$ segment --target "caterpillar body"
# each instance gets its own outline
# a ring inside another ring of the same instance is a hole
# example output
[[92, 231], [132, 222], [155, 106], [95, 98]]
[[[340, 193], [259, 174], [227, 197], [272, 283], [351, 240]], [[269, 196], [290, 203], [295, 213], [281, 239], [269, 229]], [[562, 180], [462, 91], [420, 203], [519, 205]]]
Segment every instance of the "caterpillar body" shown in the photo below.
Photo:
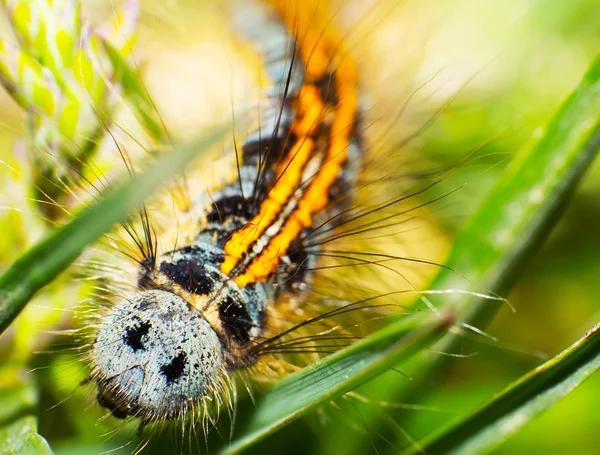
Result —
[[142, 260], [138, 272], [137, 291], [119, 300], [101, 320], [91, 351], [92, 375], [98, 387], [98, 402], [120, 418], [131, 416], [150, 422], [184, 416], [202, 402], [227, 393], [233, 372], [252, 366], [268, 343], [265, 334], [276, 302], [294, 297], [295, 305], [302, 305], [302, 288], [308, 286], [318, 246], [310, 246], [312, 233], [318, 226], [333, 220], [339, 224], [345, 222], [344, 206], [351, 202], [346, 196], [354, 182], [361, 158], [358, 124], [357, 77], [353, 60], [343, 49], [341, 40], [335, 33], [295, 5], [275, 1], [262, 4], [246, 4], [242, 13], [250, 26], [246, 31], [266, 60], [266, 72], [272, 79], [261, 114], [258, 129], [237, 145], [238, 178], [211, 192], [192, 196], [193, 212], [199, 214], [197, 229], [188, 244]]

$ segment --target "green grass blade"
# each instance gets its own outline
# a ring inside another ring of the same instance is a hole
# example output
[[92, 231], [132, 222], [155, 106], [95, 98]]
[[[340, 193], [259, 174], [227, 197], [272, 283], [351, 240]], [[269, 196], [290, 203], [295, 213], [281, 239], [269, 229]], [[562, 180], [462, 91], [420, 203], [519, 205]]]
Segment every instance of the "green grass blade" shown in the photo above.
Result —
[[166, 153], [149, 166], [148, 170], [122, 182], [111, 185], [102, 193], [97, 202], [85, 208], [73, 219], [63, 226], [57, 229], [20, 257], [0, 276], [0, 334], [4, 331], [38, 290], [51, 281], [77, 258], [86, 246], [96, 240], [116, 223], [125, 219], [132, 210], [141, 206], [145, 198], [160, 185], [172, 179], [176, 174], [181, 173], [192, 160], [224, 137], [226, 128], [218, 128], [194, 144], [176, 148], [172, 153]]
[[[525, 268], [558, 220], [573, 191], [598, 153], [600, 142], [600, 57], [592, 65], [578, 86], [562, 105], [545, 128], [538, 129], [528, 145], [516, 155], [455, 241], [445, 266], [430, 285], [428, 289], [489, 292], [505, 296], [520, 278]], [[502, 302], [457, 293], [430, 297], [438, 307], [455, 313], [458, 321], [482, 328], [492, 319]], [[448, 357], [431, 355], [418, 358], [407, 369], [412, 377], [428, 378]], [[424, 388], [424, 381], [414, 381], [409, 385], [404, 385], [402, 389], [389, 385], [390, 394], [380, 399], [393, 402], [414, 402], [415, 395]], [[352, 436], [333, 438], [342, 453], [359, 453], [365, 448]], [[464, 337], [449, 332], [434, 348], [441, 352], [457, 352], [457, 343], [464, 342]], [[379, 426], [379, 411], [363, 406], [360, 412], [366, 425], [375, 432]], [[372, 387], [381, 389], [382, 385], [374, 383]], [[457, 271], [469, 281], [457, 274], [453, 270]]]
[[[593, 329], [566, 350], [513, 383], [485, 405], [421, 444], [420, 449], [430, 455], [446, 453], [483, 453], [498, 445], [520, 429], [542, 412], [548, 409], [571, 392], [600, 368], [600, 324], [597, 324]], [[421, 453], [418, 449], [408, 453]]]
[[[600, 57], [592, 65], [576, 89], [563, 104], [545, 128], [539, 128], [528, 145], [515, 156], [497, 183], [456, 240], [446, 265], [466, 276], [473, 285], [448, 269], [443, 269], [430, 286], [433, 289], [456, 289], [487, 290], [504, 296], [519, 279], [524, 268], [546, 238], [558, 219], [577, 184], [596, 156], [600, 146]], [[443, 306], [456, 309], [458, 318], [473, 324], [485, 324], [493, 315], [498, 306], [489, 301], [475, 298], [467, 299], [461, 294], [444, 295]]]
[[0, 428], [0, 453], [14, 455], [51, 455], [53, 453], [45, 439], [37, 433], [37, 423], [35, 417], [25, 417], [5, 427]]
[[330, 402], [389, 369], [424, 348], [430, 345], [444, 333], [452, 321], [452, 317], [445, 317], [431, 323], [431, 314], [419, 314], [411, 317], [404, 317], [380, 330], [363, 340], [324, 359], [316, 364], [291, 375], [277, 384], [257, 406], [250, 423], [244, 434], [226, 448], [225, 453], [237, 453], [274, 432], [285, 425], [324, 404]]
[[[520, 278], [523, 271], [554, 227], [574, 190], [600, 150], [600, 58], [597, 58], [575, 90], [562, 105], [544, 129], [538, 129], [529, 144], [517, 154], [457, 239], [445, 265], [467, 277], [470, 283], [448, 269], [443, 269], [430, 286], [431, 289], [483, 290], [505, 296]], [[482, 328], [493, 318], [501, 303], [478, 297], [465, 298], [463, 294], [445, 294], [441, 307], [455, 312], [459, 321]], [[456, 344], [464, 338], [455, 334], [447, 334], [435, 349], [446, 352], [454, 352]], [[445, 358], [431, 356], [419, 366], [419, 374], [424, 375], [436, 368]]]

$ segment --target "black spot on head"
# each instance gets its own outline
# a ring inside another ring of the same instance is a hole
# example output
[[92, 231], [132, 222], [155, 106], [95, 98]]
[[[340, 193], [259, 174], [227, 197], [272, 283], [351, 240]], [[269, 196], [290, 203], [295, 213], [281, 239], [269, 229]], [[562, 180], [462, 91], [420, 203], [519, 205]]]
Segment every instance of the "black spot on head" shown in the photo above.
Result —
[[160, 367], [160, 371], [165, 377], [168, 385], [176, 381], [181, 377], [187, 365], [187, 355], [182, 352], [175, 357], [167, 364]]
[[254, 325], [250, 318], [250, 317], [246, 310], [242, 305], [238, 305], [231, 297], [227, 296], [219, 305], [219, 312], [221, 321], [227, 333], [236, 341], [241, 344], [246, 344], [249, 342], [250, 338], [249, 332]]
[[146, 321], [146, 322], [141, 321], [140, 319], [136, 317], [136, 323], [131, 326], [126, 328], [126, 332], [123, 338], [124, 342], [135, 351], [142, 350], [145, 348], [142, 342], [142, 337], [146, 335], [151, 327], [151, 323]]
[[209, 294], [213, 288], [213, 284], [215, 279], [204, 266], [193, 259], [184, 259], [175, 263], [167, 262], [162, 262], [159, 268], [161, 272], [168, 276], [171, 280], [185, 289], [189, 292], [196, 294], [205, 295]]

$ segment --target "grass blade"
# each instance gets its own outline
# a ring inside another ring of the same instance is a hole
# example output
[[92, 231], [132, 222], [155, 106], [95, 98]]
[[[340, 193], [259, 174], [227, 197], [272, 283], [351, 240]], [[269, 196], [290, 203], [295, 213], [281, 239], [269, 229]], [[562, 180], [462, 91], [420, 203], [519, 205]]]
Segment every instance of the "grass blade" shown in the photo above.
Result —
[[[516, 155], [456, 241], [445, 265], [464, 274], [479, 290], [484, 289], [504, 296], [519, 279], [524, 268], [541, 245], [557, 221], [573, 191], [596, 156], [600, 146], [600, 57], [592, 65], [577, 88], [569, 97], [544, 129], [538, 129], [529, 144]], [[461, 294], [444, 295], [444, 308], [453, 307], [457, 312], [458, 318], [474, 325], [483, 325], [490, 320], [499, 304], [476, 298], [467, 299]], [[447, 269], [443, 269], [430, 286], [433, 289], [469, 289], [469, 283]]]
[[218, 128], [193, 144], [179, 147], [155, 160], [146, 171], [126, 180], [109, 186], [100, 196], [97, 202], [85, 208], [74, 218], [63, 226], [57, 229], [20, 257], [0, 276], [0, 334], [6, 329], [36, 292], [51, 281], [77, 258], [86, 246], [96, 240], [116, 223], [125, 219], [132, 210], [140, 206], [146, 197], [152, 193], [158, 186], [167, 182], [177, 174], [183, 171], [189, 162], [223, 138], [227, 129]]
[[[600, 368], [600, 324], [598, 324], [582, 338], [558, 355], [513, 383], [493, 399], [480, 408], [421, 444], [421, 450], [429, 455], [447, 453], [482, 453], [498, 445], [520, 429], [542, 412], [548, 409], [571, 392]], [[414, 450], [408, 453], [419, 453]]]
[[[506, 296], [558, 221], [575, 188], [598, 153], [600, 144], [600, 57], [595, 60], [579, 85], [563, 104], [544, 129], [538, 129], [529, 144], [516, 155], [457, 239], [446, 264], [449, 268], [459, 271], [470, 279], [471, 284], [448, 269], [443, 269], [430, 286], [431, 289], [485, 290], [502, 296]], [[500, 302], [456, 293], [444, 295], [442, 308], [456, 313], [458, 321], [484, 329], [500, 307]], [[438, 367], [447, 358], [430, 356], [418, 365], [419, 374], [422, 378]], [[445, 352], [454, 352], [457, 344], [465, 339], [459, 335], [450, 333], [437, 344], [436, 349]], [[414, 393], [409, 386], [403, 395]]]
[[452, 322], [452, 317], [447, 316], [431, 323], [431, 314], [419, 314], [411, 317], [404, 317], [380, 330], [363, 340], [326, 358], [313, 366], [305, 368], [278, 383], [257, 406], [252, 419], [244, 435], [239, 438], [226, 448], [225, 453], [231, 454], [239, 452], [294, 420], [350, 391], [380, 374], [431, 344], [443, 334]]

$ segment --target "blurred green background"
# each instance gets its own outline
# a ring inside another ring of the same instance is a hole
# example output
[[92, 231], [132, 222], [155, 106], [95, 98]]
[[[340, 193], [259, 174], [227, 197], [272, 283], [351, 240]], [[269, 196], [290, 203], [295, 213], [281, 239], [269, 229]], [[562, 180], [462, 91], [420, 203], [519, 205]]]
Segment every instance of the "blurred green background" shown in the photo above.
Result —
[[[403, 138], [402, 129], [417, 124], [458, 93], [436, 122], [407, 147], [407, 152], [420, 154], [416, 160], [407, 159], [407, 166], [449, 166], [483, 144], [476, 157], [445, 180], [440, 193], [465, 185], [428, 216], [429, 232], [439, 236], [438, 251], [424, 251], [422, 255], [442, 261], [452, 238], [513, 155], [539, 125], [543, 125], [563, 99], [573, 89], [600, 48], [600, 7], [597, 0], [549, 1], [540, 0], [370, 1], [345, 1], [336, 20], [349, 29], [361, 29], [349, 38], [363, 70], [362, 79], [366, 95], [374, 106], [371, 118], [390, 118], [408, 94], [439, 71], [418, 104], [413, 104], [386, 140]], [[381, 414], [391, 414], [400, 442], [402, 430], [417, 440], [456, 415], [468, 411], [541, 362], [544, 356], [553, 356], [585, 333], [600, 317], [597, 302], [600, 291], [600, 164], [592, 168], [554, 232], [526, 271], [509, 298], [516, 312], [505, 306], [487, 331], [499, 341], [466, 347], [467, 357], [451, 359], [428, 395], [415, 402], [443, 410], [399, 411], [382, 407]], [[40, 295], [0, 339], [0, 424], [33, 410], [40, 418], [40, 431], [58, 454], [96, 453], [119, 446], [130, 439], [135, 426], [120, 431], [94, 404], [90, 390], [78, 387], [86, 372], [72, 351], [73, 338], [55, 336], [51, 331], [73, 327], [72, 309], [86, 292], [86, 288], [61, 279]], [[229, 115], [231, 99], [243, 101], [246, 76], [222, 77], [248, 68], [238, 68], [227, 27], [227, 14], [219, 3], [184, 1], [143, 3], [138, 53], [147, 86], [176, 137], [192, 137], [217, 117]], [[5, 93], [0, 93], [0, 270], [46, 231], [28, 203], [24, 116]], [[600, 442], [600, 377], [594, 376], [567, 398], [494, 452], [499, 454], [528, 453], [597, 453]], [[336, 442], [327, 439], [347, 432], [365, 431], [365, 452], [395, 450], [378, 438], [377, 429], [362, 429], [359, 417], [344, 423], [333, 408], [295, 423], [253, 449], [252, 453], [304, 453], [324, 447], [335, 451]], [[110, 14], [110, 3], [87, 1], [85, 10], [97, 20]], [[0, 25], [3, 36], [11, 37], [5, 19]], [[241, 418], [253, 408], [245, 402], [240, 409]], [[135, 442], [119, 450], [126, 454], [134, 450]]]

